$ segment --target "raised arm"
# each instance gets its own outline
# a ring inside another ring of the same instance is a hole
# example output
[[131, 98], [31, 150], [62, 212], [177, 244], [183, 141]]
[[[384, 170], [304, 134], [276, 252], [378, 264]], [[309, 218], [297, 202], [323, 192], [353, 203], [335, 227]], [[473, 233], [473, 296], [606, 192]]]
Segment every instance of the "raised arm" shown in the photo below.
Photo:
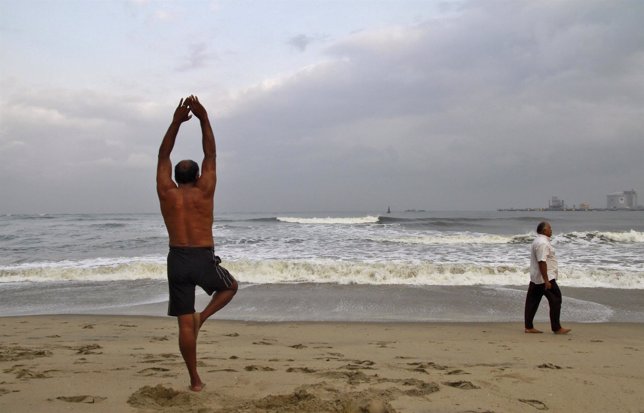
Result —
[[163, 139], [159, 149], [157, 169], [157, 192], [160, 197], [169, 189], [176, 188], [176, 185], [172, 179], [172, 166], [170, 156], [180, 127], [182, 123], [190, 119], [193, 115], [190, 115], [189, 98], [185, 99], [181, 99], [178, 106], [175, 110], [172, 121]]
[[202, 144], [204, 155], [201, 170], [201, 175], [197, 183], [198, 187], [210, 194], [214, 193], [217, 179], [216, 172], [216, 147], [214, 134], [210, 123], [207, 112], [196, 96], [190, 96], [188, 99], [190, 108], [193, 114], [199, 119], [202, 132]]

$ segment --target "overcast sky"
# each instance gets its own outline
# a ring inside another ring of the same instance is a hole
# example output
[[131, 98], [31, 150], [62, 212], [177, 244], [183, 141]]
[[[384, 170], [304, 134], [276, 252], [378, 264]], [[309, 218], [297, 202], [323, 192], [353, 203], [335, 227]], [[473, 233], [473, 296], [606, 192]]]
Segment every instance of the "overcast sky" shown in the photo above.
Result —
[[[554, 194], [571, 206], [586, 201], [594, 207], [605, 207], [608, 193], [634, 188], [644, 200], [644, 1], [628, 1], [320, 1], [307, 0], [271, 1], [16, 1], [0, 0], [0, 213], [111, 212], [156, 212], [155, 169], [158, 147], [181, 97], [195, 93], [208, 110], [218, 145], [217, 211], [380, 211], [386, 209], [474, 210], [507, 207], [544, 207]], [[202, 159], [199, 124], [194, 118], [181, 128], [172, 160]]]

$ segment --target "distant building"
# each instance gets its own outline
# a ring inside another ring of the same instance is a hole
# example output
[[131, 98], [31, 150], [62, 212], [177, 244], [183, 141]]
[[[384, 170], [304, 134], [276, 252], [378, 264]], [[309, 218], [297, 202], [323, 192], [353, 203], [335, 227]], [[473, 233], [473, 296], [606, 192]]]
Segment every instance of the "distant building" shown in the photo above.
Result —
[[553, 196], [549, 203], [547, 210], [560, 211], [565, 209], [565, 207], [564, 200], [560, 200], [557, 196]]
[[583, 202], [579, 205], [579, 209], [584, 210], [589, 210], [590, 208], [590, 204], [587, 202]]
[[607, 209], [637, 209], [638, 205], [637, 194], [633, 189], [629, 191], [625, 191], [613, 193], [607, 195]]

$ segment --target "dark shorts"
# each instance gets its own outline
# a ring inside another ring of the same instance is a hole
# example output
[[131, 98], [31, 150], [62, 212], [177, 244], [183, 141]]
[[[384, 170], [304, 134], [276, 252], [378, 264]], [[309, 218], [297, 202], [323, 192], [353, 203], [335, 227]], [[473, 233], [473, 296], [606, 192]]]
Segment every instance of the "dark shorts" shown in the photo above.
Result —
[[215, 259], [213, 248], [205, 247], [171, 247], [167, 259], [167, 272], [169, 287], [169, 298], [168, 315], [173, 316], [195, 313], [195, 286], [200, 286], [209, 296], [217, 291], [231, 289], [236, 279], [225, 269], [218, 265], [219, 261]]

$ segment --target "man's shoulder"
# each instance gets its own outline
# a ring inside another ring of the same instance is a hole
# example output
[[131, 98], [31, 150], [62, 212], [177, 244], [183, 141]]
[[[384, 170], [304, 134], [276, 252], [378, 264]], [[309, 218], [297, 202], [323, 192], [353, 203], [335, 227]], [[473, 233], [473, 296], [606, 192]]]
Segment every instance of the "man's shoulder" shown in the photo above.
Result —
[[549, 244], [549, 240], [544, 236], [539, 234], [535, 238], [532, 243], [532, 246], [535, 247], [542, 245], [546, 245]]

